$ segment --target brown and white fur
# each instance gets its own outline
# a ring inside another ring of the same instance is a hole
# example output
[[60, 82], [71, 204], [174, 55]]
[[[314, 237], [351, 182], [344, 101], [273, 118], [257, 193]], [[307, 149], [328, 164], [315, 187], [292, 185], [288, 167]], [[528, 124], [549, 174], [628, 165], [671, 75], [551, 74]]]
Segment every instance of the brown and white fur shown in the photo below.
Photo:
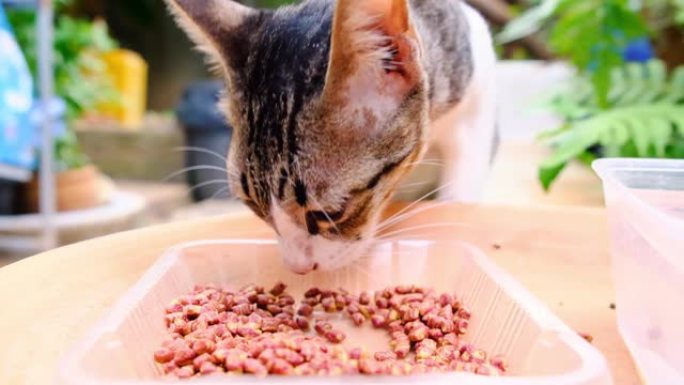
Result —
[[382, 211], [402, 177], [418, 163], [430, 143], [441, 150], [445, 163], [440, 200], [479, 201], [493, 150], [495, 134], [495, 57], [489, 32], [483, 18], [459, 0], [308, 0], [273, 11], [255, 10], [229, 0], [166, 0], [180, 24], [209, 56], [226, 80], [227, 93], [221, 105], [235, 132], [228, 160], [231, 186], [236, 195], [277, 231], [285, 264], [298, 273], [339, 268], [356, 260], [372, 243]]

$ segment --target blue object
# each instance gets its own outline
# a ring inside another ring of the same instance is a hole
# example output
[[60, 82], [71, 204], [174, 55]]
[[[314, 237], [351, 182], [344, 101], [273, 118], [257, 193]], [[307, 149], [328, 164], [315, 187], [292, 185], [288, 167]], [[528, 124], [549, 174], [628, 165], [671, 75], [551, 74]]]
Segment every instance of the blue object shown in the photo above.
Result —
[[28, 169], [33, 169], [35, 165], [35, 153], [34, 149], [35, 135], [35, 130], [30, 122], [31, 111], [33, 102], [33, 97], [32, 93], [33, 87], [29, 69], [18, 45], [15, 40], [10, 26], [2, 7], [0, 6], [0, 66], [0, 162], [12, 166]]
[[655, 57], [653, 46], [648, 38], [642, 38], [631, 41], [623, 51], [623, 57], [625, 61], [630, 62], [643, 63], [647, 62]]

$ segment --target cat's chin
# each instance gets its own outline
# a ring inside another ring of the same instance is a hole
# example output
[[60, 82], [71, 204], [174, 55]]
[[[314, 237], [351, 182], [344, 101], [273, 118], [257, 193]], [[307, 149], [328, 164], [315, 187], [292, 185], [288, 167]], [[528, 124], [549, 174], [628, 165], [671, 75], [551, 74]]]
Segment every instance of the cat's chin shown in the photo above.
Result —
[[299, 274], [307, 274], [313, 271], [321, 271], [325, 272], [337, 270], [348, 266], [359, 260], [373, 243], [371, 239], [350, 242], [344, 241], [329, 240], [321, 236], [308, 236], [308, 237], [296, 239], [279, 239], [280, 248], [284, 263], [293, 272]]

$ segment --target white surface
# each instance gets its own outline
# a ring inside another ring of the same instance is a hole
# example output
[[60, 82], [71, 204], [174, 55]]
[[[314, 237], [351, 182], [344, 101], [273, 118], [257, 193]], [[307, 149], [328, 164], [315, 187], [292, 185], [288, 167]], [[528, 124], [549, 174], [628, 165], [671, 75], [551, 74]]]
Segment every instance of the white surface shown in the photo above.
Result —
[[[134, 385], [248, 383], [266, 383], [251, 377], [221, 377], [172, 382], [159, 380], [160, 368], [153, 362], [152, 353], [165, 337], [163, 318], [165, 305], [174, 298], [190, 291], [195, 284], [206, 283], [228, 284], [236, 288], [249, 283], [271, 284], [280, 279], [289, 285], [288, 291], [296, 297], [309, 287], [343, 287], [353, 292], [380, 289], [390, 285], [416, 284], [456, 293], [473, 314], [467, 340], [494, 354], [504, 354], [510, 365], [510, 375], [506, 377], [485, 377], [462, 373], [400, 377], [281, 378], [269, 377], [267, 383], [445, 383], [465, 385], [612, 385], [605, 357], [563, 323], [521, 286], [491, 262], [477, 249], [458, 242], [406, 241], [381, 244], [361, 265], [331, 273], [319, 272], [305, 276], [294, 275], [281, 264], [277, 244], [273, 241], [234, 240], [230, 241], [202, 242], [178, 246], [162, 256], [116, 305], [62, 360], [59, 367], [59, 382], [64, 385]], [[364, 338], [364, 345], [374, 344]], [[355, 338], [352, 331], [348, 339]]]
[[[114, 192], [112, 196], [111, 201], [107, 204], [90, 209], [72, 211], [55, 214], [54, 219], [54, 224], [59, 230], [105, 224], [115, 219], [124, 218], [141, 212], [145, 207], [145, 200], [136, 194], [121, 192]], [[44, 223], [43, 217], [39, 214], [30, 214], [28, 215], [6, 216], [0, 216], [0, 232], [15, 233], [39, 233], [43, 227]]]
[[684, 160], [653, 160], [607, 159], [596, 162], [594, 166], [603, 179], [610, 224], [619, 329], [648, 385], [684, 385], [684, 294]]
[[536, 61], [500, 61], [497, 68], [497, 91], [499, 96], [498, 111], [499, 125], [502, 141], [532, 143], [541, 131], [557, 128], [560, 124], [560, 120], [547, 111], [539, 107], [539, 103], [543, 101], [551, 92], [556, 90], [569, 80], [572, 72], [568, 66], [562, 63], [551, 63]]

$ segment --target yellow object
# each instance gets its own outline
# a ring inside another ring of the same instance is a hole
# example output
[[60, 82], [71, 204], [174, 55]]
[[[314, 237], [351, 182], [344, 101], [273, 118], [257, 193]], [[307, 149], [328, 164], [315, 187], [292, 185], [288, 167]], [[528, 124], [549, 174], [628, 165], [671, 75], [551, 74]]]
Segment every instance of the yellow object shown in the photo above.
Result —
[[119, 104], [113, 105], [103, 105], [100, 109], [101, 113], [116, 120], [127, 128], [135, 128], [141, 125], [146, 110], [147, 98], [147, 88], [148, 66], [142, 57], [136, 53], [128, 50], [118, 49], [103, 54], [103, 58], [108, 67], [108, 71], [120, 96]]

